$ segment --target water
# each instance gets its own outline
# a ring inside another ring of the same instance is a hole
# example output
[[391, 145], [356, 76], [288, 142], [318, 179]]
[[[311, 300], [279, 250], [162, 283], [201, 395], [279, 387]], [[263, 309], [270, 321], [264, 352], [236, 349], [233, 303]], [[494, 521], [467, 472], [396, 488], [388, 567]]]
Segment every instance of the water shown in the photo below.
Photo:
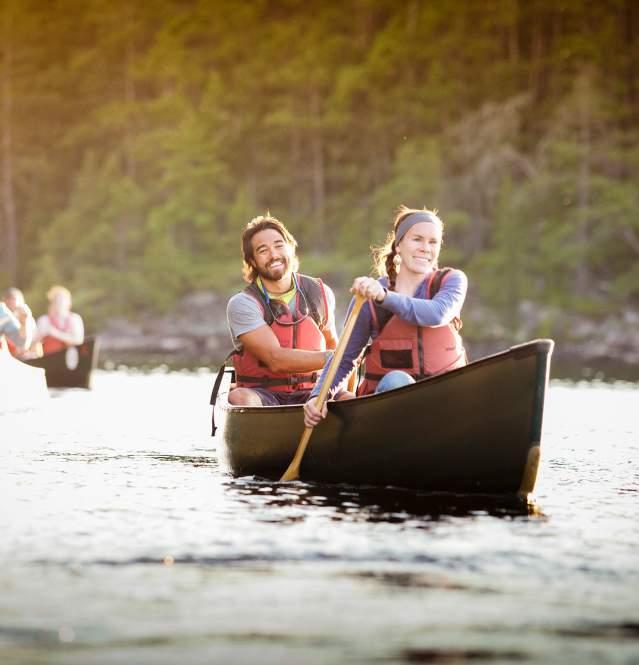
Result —
[[183, 663], [312, 664], [319, 663], [639, 663], [639, 385], [553, 383], [548, 394], [536, 509], [493, 498], [419, 495], [413, 492], [299, 483], [283, 486], [251, 478], [231, 479], [219, 467], [208, 429], [210, 377], [195, 373], [146, 374], [99, 371], [92, 391], [56, 391], [43, 410], [0, 416], [0, 664], [154, 664]]

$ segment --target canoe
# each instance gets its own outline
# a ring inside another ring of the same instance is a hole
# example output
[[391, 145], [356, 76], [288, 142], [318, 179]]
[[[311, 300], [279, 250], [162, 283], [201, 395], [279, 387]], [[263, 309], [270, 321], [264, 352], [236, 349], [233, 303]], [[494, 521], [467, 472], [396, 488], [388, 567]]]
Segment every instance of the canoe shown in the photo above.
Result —
[[13, 357], [4, 346], [0, 343], [0, 414], [32, 408], [42, 404], [48, 397], [48, 393], [44, 370], [28, 366]]
[[29, 366], [44, 368], [46, 375], [47, 386], [51, 388], [90, 388], [92, 371], [97, 365], [99, 345], [96, 337], [87, 337], [82, 345], [69, 347], [60, 351], [45, 355], [39, 358], [23, 361]]
[[[517, 494], [525, 498], [533, 491], [539, 462], [543, 410], [554, 341], [540, 338], [470, 363], [466, 366], [387, 392], [340, 402], [329, 402], [327, 419], [315, 429], [300, 468], [300, 479], [309, 481], [406, 487], [425, 491], [500, 494]], [[218, 451], [221, 463], [234, 476], [255, 476], [278, 479], [292, 459], [304, 427], [302, 406], [247, 407], [230, 405], [222, 394], [215, 409]]]

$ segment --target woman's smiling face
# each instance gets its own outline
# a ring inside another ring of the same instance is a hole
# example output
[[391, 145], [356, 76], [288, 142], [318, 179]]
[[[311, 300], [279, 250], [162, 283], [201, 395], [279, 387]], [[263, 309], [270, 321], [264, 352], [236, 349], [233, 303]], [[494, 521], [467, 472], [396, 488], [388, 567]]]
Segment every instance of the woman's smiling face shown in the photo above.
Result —
[[401, 240], [397, 247], [397, 253], [401, 258], [401, 269], [420, 274], [426, 274], [436, 265], [440, 253], [442, 241], [442, 228], [438, 223], [424, 221], [416, 224], [409, 229]]

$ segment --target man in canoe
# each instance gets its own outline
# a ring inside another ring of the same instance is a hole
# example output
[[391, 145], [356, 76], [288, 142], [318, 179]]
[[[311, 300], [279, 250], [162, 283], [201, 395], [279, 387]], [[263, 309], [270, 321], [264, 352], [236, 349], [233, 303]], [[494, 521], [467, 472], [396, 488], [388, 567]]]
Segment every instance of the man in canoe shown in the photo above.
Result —
[[37, 338], [42, 344], [44, 356], [64, 349], [70, 346], [80, 346], [84, 341], [84, 326], [82, 318], [78, 314], [71, 311], [72, 300], [70, 291], [62, 286], [56, 285], [51, 287], [47, 293], [48, 305], [48, 313], [39, 317], [37, 321]]
[[[366, 356], [364, 379], [356, 394], [361, 395], [393, 389], [432, 375], [445, 372], [466, 365], [467, 360], [461, 337], [461, 311], [467, 291], [467, 277], [462, 271], [450, 268], [438, 269], [438, 262], [443, 236], [443, 224], [435, 211], [412, 209], [400, 206], [385, 244], [374, 249], [375, 266], [381, 278], [357, 277], [350, 292], [368, 299], [360, 311], [331, 387], [335, 399], [351, 399], [355, 394], [340, 389], [341, 385], [357, 366], [368, 343], [372, 340]], [[306, 427], [314, 427], [326, 414], [326, 405], [319, 411], [314, 400], [322, 383], [321, 378], [304, 407]]]
[[[29, 307], [26, 303], [22, 291], [14, 287], [10, 287], [5, 290], [3, 294], [3, 301], [6, 306], [18, 321], [21, 330], [20, 337], [23, 342], [28, 341], [26, 344], [17, 345], [10, 339], [8, 339], [8, 349], [11, 354], [22, 359], [37, 357], [36, 349], [31, 347], [36, 331], [36, 322]], [[33, 343], [33, 347], [38, 346]]]
[[31, 343], [31, 335], [28, 329], [13, 313], [5, 302], [0, 302], [0, 349], [4, 348], [6, 342], [19, 352], [29, 347]]
[[335, 299], [332, 290], [319, 279], [298, 273], [297, 242], [282, 222], [268, 215], [257, 217], [247, 224], [242, 233], [243, 275], [249, 285], [230, 299], [227, 309], [228, 322], [234, 346], [233, 361], [236, 374], [236, 386], [229, 394], [229, 402], [236, 405], [261, 406], [305, 403], [329, 354], [328, 349], [335, 349], [336, 335], [334, 316]]

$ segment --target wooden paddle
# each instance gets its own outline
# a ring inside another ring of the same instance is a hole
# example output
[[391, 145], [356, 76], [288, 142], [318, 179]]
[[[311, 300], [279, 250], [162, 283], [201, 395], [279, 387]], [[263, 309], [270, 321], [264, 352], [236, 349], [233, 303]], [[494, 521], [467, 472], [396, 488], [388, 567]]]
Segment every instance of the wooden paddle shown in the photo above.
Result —
[[[363, 304], [366, 299], [361, 296], [357, 295], [352, 309], [344, 326], [342, 334], [330, 363], [322, 386], [316, 400], [317, 408], [321, 411], [325, 402], [336, 372], [344, 353], [347, 344], [352, 332], [355, 322]], [[294, 480], [299, 478], [299, 468], [314, 427], [305, 427], [296, 451], [292, 461], [280, 480], [282, 482]]]

